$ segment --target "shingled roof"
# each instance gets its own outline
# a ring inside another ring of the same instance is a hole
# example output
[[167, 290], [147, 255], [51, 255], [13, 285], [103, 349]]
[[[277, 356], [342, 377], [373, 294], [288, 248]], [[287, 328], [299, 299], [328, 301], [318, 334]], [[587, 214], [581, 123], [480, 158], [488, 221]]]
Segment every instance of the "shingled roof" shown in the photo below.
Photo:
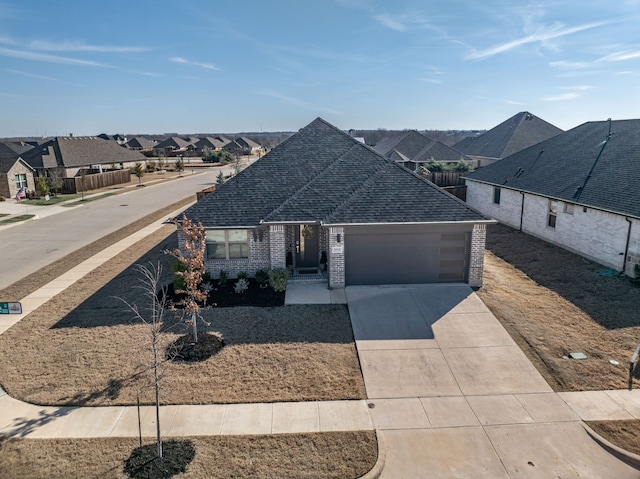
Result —
[[453, 148], [470, 156], [497, 159], [501, 159], [535, 144], [548, 139], [564, 131], [528, 112], [521, 112], [479, 136], [466, 138], [455, 144]]
[[15, 159], [33, 148], [32, 145], [21, 142], [2, 142], [0, 145], [0, 159]]
[[156, 144], [156, 142], [147, 139], [143, 137], [135, 137], [124, 144], [129, 148], [136, 149], [152, 149]]
[[25, 153], [21, 157], [31, 166], [37, 169], [63, 167], [86, 167], [91, 165], [127, 162], [144, 161], [145, 157], [140, 153], [123, 147], [113, 140], [106, 140], [96, 137], [77, 137], [56, 137]]
[[320, 222], [327, 224], [422, 223], [441, 222], [482, 222], [488, 220], [464, 203], [394, 162], [390, 161], [335, 127], [318, 118], [272, 150], [262, 158], [222, 185], [186, 211], [187, 218], [202, 222], [205, 227], [253, 227], [263, 223], [293, 223]]
[[455, 162], [469, 159], [465, 155], [439, 141], [433, 140], [422, 134], [414, 130], [410, 130], [401, 134], [386, 138], [377, 144], [374, 149], [388, 159], [399, 161], [427, 162], [431, 160], [442, 162]]
[[589, 122], [473, 172], [465, 179], [483, 182], [532, 193], [573, 203], [640, 218], [640, 196], [637, 191], [640, 180], [640, 119], [628, 120]]

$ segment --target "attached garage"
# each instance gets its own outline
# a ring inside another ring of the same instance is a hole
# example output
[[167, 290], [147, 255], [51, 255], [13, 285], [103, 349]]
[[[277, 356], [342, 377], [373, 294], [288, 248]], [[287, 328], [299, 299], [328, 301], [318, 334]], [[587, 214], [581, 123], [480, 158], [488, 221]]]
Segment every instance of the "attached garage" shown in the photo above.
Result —
[[468, 278], [472, 225], [433, 225], [394, 225], [354, 226], [346, 227], [344, 243], [345, 247], [345, 281], [347, 285], [388, 284], [408, 284], [450, 282], [467, 282]]

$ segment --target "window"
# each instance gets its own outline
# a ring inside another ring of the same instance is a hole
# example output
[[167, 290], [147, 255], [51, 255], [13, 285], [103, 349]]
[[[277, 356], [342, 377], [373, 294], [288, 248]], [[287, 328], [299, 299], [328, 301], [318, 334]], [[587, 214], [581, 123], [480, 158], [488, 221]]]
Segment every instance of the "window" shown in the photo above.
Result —
[[22, 187], [27, 188], [27, 179], [26, 174], [16, 174], [15, 177], [16, 185], [17, 189], [24, 188]]
[[496, 204], [500, 204], [501, 194], [501, 188], [497, 187], [494, 187], [493, 196], [493, 203]]
[[548, 217], [548, 221], [547, 223], [549, 227], [554, 228], [555, 228], [556, 224], [557, 210], [557, 201], [551, 200], [549, 202]]
[[574, 206], [576, 205], [569, 203], [565, 203], [564, 206], [564, 213], [572, 215], [574, 214]]
[[206, 230], [206, 255], [207, 259], [231, 259], [248, 258], [249, 251], [247, 230]]

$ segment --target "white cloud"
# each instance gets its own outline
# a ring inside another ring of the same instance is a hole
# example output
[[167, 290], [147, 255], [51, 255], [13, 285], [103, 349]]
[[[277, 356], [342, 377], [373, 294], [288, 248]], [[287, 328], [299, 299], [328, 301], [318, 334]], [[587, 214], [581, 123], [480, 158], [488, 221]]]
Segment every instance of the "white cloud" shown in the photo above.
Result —
[[100, 67], [108, 67], [109, 65], [102, 63], [91, 61], [46, 54], [0, 47], [0, 56], [4, 56], [36, 61], [51, 63], [66, 64]]
[[593, 67], [593, 63], [583, 62], [559, 61], [558, 61], [548, 63], [553, 68], [565, 70], [582, 69]]
[[97, 45], [89, 45], [78, 42], [64, 42], [60, 43], [36, 40], [29, 43], [28, 48], [33, 50], [46, 51], [59, 51], [82, 52], [96, 52], [111, 53], [134, 52], [140, 52], [147, 51], [147, 48], [136, 46], [119, 46]]
[[193, 66], [205, 69], [218, 71], [222, 70], [220, 68], [212, 64], [193, 61], [188, 60], [181, 57], [171, 57], [170, 61], [190, 66]]
[[506, 52], [527, 44], [539, 43], [542, 44], [551, 40], [602, 26], [607, 22], [597, 22], [569, 28], [565, 28], [563, 24], [556, 24], [549, 28], [541, 27], [535, 32], [522, 38], [501, 44], [482, 50], [475, 50], [464, 58], [474, 60], [479, 60], [491, 57], [498, 54]]
[[547, 97], [542, 100], [550, 102], [556, 101], [560, 101], [573, 100], [578, 98], [581, 96], [580, 94], [575, 92], [570, 92], [572, 93], [567, 93], [555, 96]]
[[59, 81], [58, 79], [51, 77], [40, 75], [34, 74], [27, 72], [21, 71], [19, 70], [7, 69], [8, 72], [32, 78], [45, 80], [52, 81]]
[[640, 50], [636, 51], [631, 51], [627, 50], [627, 51], [618, 52], [610, 54], [597, 60], [599, 62], [614, 62], [640, 58]]
[[374, 19], [384, 26], [393, 30], [400, 32], [404, 32], [408, 30], [407, 25], [393, 18], [387, 14], [378, 14], [374, 15]]

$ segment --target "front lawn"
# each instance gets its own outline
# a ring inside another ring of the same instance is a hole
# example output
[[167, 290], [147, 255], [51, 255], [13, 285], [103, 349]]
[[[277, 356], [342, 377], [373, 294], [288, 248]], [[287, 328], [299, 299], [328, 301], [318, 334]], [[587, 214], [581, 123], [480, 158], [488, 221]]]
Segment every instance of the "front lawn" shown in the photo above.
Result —
[[[167, 226], [106, 263], [61, 293], [0, 336], [0, 381], [7, 392], [14, 397], [31, 403], [54, 405], [112, 405], [135, 404], [137, 389], [149, 385], [148, 370], [150, 353], [147, 327], [131, 322], [132, 314], [117, 297], [146, 308], [141, 290], [134, 287], [140, 283], [140, 275], [131, 266], [135, 263], [146, 264], [160, 261], [164, 266], [166, 285], [171, 281], [171, 257], [161, 252], [177, 245], [172, 226]], [[293, 305], [276, 307], [205, 308], [200, 332], [213, 331], [221, 333], [225, 345], [219, 353], [206, 361], [195, 363], [165, 362], [162, 390], [162, 404], [194, 404], [359, 399], [365, 398], [365, 391], [347, 309], [345, 305]], [[162, 343], [167, 346], [188, 329], [168, 311]], [[151, 390], [143, 391], [143, 402], [152, 403]]]

